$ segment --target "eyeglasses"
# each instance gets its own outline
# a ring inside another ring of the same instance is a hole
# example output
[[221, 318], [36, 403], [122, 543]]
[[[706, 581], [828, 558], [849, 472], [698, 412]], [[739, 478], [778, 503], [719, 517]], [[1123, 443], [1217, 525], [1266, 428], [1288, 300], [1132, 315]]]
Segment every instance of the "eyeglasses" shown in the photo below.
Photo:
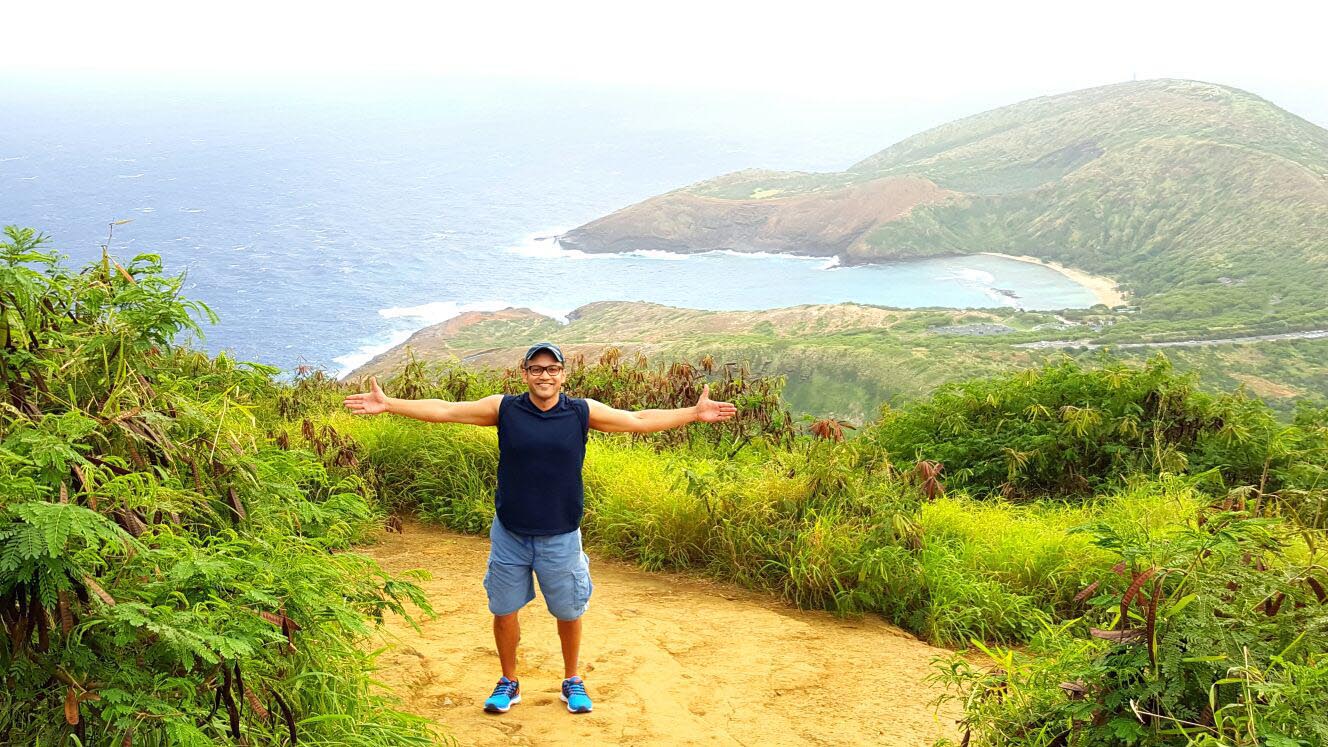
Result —
[[560, 365], [540, 366], [527, 366], [525, 370], [529, 376], [535, 377], [539, 376], [546, 372], [555, 377], [563, 373], [564, 367]]

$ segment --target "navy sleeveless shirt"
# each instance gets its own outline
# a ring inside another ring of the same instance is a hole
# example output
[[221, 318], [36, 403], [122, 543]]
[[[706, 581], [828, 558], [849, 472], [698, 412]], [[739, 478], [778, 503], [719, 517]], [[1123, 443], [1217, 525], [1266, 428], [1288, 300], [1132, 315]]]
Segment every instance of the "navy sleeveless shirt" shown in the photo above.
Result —
[[557, 404], [543, 412], [531, 402], [529, 392], [518, 395], [505, 395], [500, 405], [497, 428], [499, 449], [499, 459], [495, 500], [497, 515], [502, 525], [511, 532], [532, 535], [555, 535], [573, 531], [579, 528], [584, 506], [582, 473], [589, 427], [589, 407], [584, 399], [570, 398], [560, 392]]

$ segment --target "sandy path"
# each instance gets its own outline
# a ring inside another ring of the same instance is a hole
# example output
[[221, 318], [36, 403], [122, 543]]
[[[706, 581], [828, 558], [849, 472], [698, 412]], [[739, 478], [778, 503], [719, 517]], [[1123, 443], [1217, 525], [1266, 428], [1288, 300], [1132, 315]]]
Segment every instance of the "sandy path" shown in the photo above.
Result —
[[481, 706], [500, 673], [481, 581], [488, 553], [488, 539], [409, 522], [401, 534], [386, 534], [381, 544], [359, 548], [393, 573], [420, 566], [435, 576], [422, 585], [440, 616], [421, 625], [422, 635], [393, 615], [389, 619], [377, 678], [392, 686], [412, 711], [440, 722], [464, 745], [841, 745], [845, 744], [928, 745], [941, 736], [956, 736], [957, 709], [950, 705], [937, 716], [926, 703], [935, 692], [923, 683], [932, 656], [946, 654], [877, 619], [846, 620], [828, 613], [800, 611], [760, 594], [693, 576], [650, 573], [590, 554], [595, 589], [586, 617], [581, 666], [596, 709], [591, 714], [569, 714], [557, 696], [563, 669], [555, 625], [539, 596], [521, 612], [522, 636], [519, 664], [524, 700], [505, 715], [486, 714]]

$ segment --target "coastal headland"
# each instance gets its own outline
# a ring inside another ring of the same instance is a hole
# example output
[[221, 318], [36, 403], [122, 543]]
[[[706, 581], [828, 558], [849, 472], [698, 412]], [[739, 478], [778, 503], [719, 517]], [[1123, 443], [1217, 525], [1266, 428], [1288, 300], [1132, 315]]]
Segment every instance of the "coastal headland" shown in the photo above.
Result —
[[882, 403], [906, 401], [954, 380], [1033, 365], [1057, 355], [1089, 355], [1102, 348], [1139, 359], [1164, 349], [1180, 368], [1198, 372], [1214, 388], [1245, 386], [1287, 413], [1298, 398], [1328, 393], [1328, 344], [1317, 333], [1328, 328], [1328, 232], [1328, 131], [1243, 90], [1198, 81], [1164, 79], [1115, 84], [1023, 101], [951, 122], [909, 137], [838, 172], [815, 173], [746, 169], [693, 184], [633, 204], [556, 236], [560, 246], [589, 253], [664, 251], [688, 254], [719, 250], [825, 256], [845, 266], [984, 253], [1045, 266], [1090, 289], [1100, 306], [1045, 312], [1010, 309], [888, 309], [858, 304], [799, 306], [755, 312], [724, 312], [606, 301], [577, 308], [565, 325], [525, 309], [464, 316], [418, 333], [350, 374], [387, 373], [405, 362], [407, 348], [425, 359], [506, 368], [533, 338], [555, 338], [591, 359], [609, 347], [663, 361], [709, 355], [787, 377], [786, 396], [796, 411], [870, 418]]

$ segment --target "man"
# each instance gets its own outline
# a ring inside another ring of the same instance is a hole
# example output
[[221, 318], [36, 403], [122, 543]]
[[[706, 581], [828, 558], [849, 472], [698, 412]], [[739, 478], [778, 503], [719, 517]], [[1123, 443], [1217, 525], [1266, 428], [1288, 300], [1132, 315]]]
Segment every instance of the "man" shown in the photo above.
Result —
[[695, 407], [630, 411], [613, 408], [592, 399], [569, 398], [561, 392], [566, 376], [563, 353], [555, 344], [541, 341], [530, 348], [522, 360], [522, 375], [529, 392], [519, 395], [493, 395], [470, 402], [449, 402], [435, 399], [409, 400], [386, 397], [371, 376], [371, 392], [347, 396], [343, 404], [356, 414], [393, 413], [430, 422], [451, 422], [498, 427], [499, 454], [495, 516], [490, 529], [491, 549], [484, 579], [502, 675], [483, 708], [501, 714], [522, 700], [515, 658], [520, 634], [517, 612], [534, 598], [533, 572], [549, 611], [557, 620], [564, 664], [561, 698], [571, 713], [586, 713], [593, 709], [578, 668], [583, 616], [592, 590], [588, 558], [582, 550], [580, 528], [584, 504], [582, 471], [589, 428], [607, 432], [655, 432], [694, 422], [722, 422], [737, 414], [734, 404], [712, 401], [706, 384]]

